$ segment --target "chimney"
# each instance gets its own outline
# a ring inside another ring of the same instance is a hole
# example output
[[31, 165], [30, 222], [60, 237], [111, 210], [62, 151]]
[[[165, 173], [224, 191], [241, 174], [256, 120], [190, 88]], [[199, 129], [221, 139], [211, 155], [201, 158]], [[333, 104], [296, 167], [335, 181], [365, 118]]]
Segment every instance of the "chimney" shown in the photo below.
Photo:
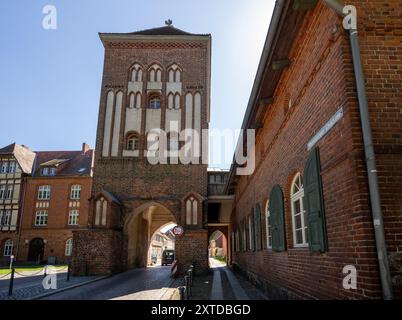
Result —
[[84, 155], [90, 148], [90, 146], [86, 143], [84, 142], [82, 145], [82, 151]]

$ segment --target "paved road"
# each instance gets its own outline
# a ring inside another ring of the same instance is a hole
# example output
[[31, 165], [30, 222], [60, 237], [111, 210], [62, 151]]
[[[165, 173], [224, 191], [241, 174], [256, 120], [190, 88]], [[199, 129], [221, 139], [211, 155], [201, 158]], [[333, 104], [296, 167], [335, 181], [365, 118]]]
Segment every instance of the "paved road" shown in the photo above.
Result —
[[170, 266], [164, 267], [156, 266], [149, 268], [135, 269], [115, 275], [115, 276], [73, 289], [46, 297], [43, 299], [52, 300], [107, 300], [111, 299], [116, 300], [158, 300], [165, 299], [171, 295], [173, 289], [169, 289], [169, 286], [172, 281], [170, 277]]

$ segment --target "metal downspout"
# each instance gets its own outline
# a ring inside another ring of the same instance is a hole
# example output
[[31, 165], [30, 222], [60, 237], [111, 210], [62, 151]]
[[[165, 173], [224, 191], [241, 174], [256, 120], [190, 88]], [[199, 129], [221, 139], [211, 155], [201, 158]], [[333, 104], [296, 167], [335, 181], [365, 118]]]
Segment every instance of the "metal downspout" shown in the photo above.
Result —
[[[372, 138], [372, 133], [368, 111], [368, 105], [365, 84], [365, 80], [361, 58], [358, 31], [350, 28], [349, 33], [350, 43], [358, 98], [360, 119], [362, 128], [366, 164], [368, 177], [370, 198], [375, 236], [382, 290], [384, 299], [389, 300], [393, 300], [392, 284], [386, 245], [385, 236], [379, 191], [377, 170], [374, 150]], [[322, 1], [342, 16], [344, 16], [342, 4], [335, 0], [324, 0]]]

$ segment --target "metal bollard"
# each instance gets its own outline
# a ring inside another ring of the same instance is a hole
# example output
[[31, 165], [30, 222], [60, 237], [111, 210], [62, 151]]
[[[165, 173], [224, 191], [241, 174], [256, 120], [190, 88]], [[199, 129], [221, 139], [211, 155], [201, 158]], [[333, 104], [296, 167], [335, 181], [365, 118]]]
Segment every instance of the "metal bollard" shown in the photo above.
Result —
[[8, 295], [11, 296], [13, 291], [13, 285], [14, 279], [15, 269], [13, 266], [11, 273], [10, 281], [9, 286], [9, 290]]
[[188, 271], [190, 279], [190, 285], [192, 288], [193, 284], [193, 270], [191, 267]]
[[186, 288], [183, 286], [181, 286], [177, 289], [179, 289], [180, 296], [180, 300], [185, 300], [185, 294]]
[[67, 267], [67, 281], [70, 281], [70, 262]]
[[44, 268], [44, 279], [47, 275], [47, 264]]
[[190, 294], [191, 296], [189, 281], [189, 277], [190, 276], [186, 275], [184, 277], [185, 282], [186, 294], [186, 300], [189, 300]]

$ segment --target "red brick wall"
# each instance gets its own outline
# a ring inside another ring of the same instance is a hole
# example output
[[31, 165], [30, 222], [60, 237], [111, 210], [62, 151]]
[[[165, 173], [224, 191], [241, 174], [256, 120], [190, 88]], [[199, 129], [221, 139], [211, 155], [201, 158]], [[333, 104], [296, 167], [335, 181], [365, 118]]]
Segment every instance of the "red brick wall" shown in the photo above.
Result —
[[[266, 249], [256, 252], [235, 252], [233, 258], [248, 275], [263, 287], [271, 297], [312, 298], [380, 298], [381, 292], [370, 208], [359, 117], [349, 43], [340, 20], [333, 11], [319, 3], [315, 9], [309, 12], [291, 54], [292, 64], [283, 74], [274, 96], [275, 101], [265, 116], [264, 126], [257, 135], [256, 158], [256, 169], [253, 175], [240, 178], [236, 191], [236, 210], [237, 224], [258, 202], [263, 209], [273, 185], [278, 184], [282, 187], [285, 198], [286, 252], [278, 253]], [[400, 195], [401, 175], [400, 150], [395, 146], [401, 144], [401, 114], [396, 102], [400, 94], [400, 61], [394, 58], [401, 49], [395, 27], [395, 16], [398, 11], [396, 2], [376, 2], [369, 6], [366, 1], [357, 3], [358, 7], [365, 6], [366, 15], [360, 18], [359, 28], [366, 31], [361, 33], [363, 59], [365, 67], [376, 151], [383, 145], [392, 155], [378, 155], [379, 174], [389, 249], [391, 256], [397, 256], [401, 230], [401, 199]], [[327, 135], [316, 144], [320, 149], [322, 177], [329, 249], [325, 254], [312, 253], [307, 249], [293, 247], [290, 201], [290, 184], [296, 172], [302, 172], [308, 156], [307, 143], [341, 105], [344, 110], [344, 116]], [[358, 290], [346, 290], [342, 288], [343, 267], [349, 264], [356, 266], [358, 273]], [[377, 23], [382, 31], [364, 30], [368, 26]], [[286, 114], [285, 101], [291, 97], [292, 106]], [[389, 61], [391, 65], [377, 64], [375, 60]], [[262, 236], [265, 241], [265, 223]], [[374, 60], [369, 56], [379, 56]]]
[[[28, 257], [29, 244], [24, 243], [38, 237], [48, 241], [45, 245], [44, 260], [49, 256], [55, 256], [58, 262], [70, 261], [71, 257], [65, 257], [65, 244], [67, 240], [73, 237], [72, 230], [87, 228], [88, 222], [88, 217], [89, 199], [91, 195], [92, 177], [53, 177], [51, 178], [33, 177], [27, 179], [26, 190], [23, 212], [20, 248], [18, 255], [18, 260], [25, 261]], [[35, 226], [35, 214], [37, 210], [36, 202], [46, 202], [38, 199], [38, 188], [42, 185], [51, 185], [51, 198], [49, 202], [48, 215], [48, 222], [47, 226]], [[80, 184], [82, 188], [79, 211], [79, 226], [68, 226], [68, 221], [69, 209], [70, 195], [71, 186], [75, 184]]]

